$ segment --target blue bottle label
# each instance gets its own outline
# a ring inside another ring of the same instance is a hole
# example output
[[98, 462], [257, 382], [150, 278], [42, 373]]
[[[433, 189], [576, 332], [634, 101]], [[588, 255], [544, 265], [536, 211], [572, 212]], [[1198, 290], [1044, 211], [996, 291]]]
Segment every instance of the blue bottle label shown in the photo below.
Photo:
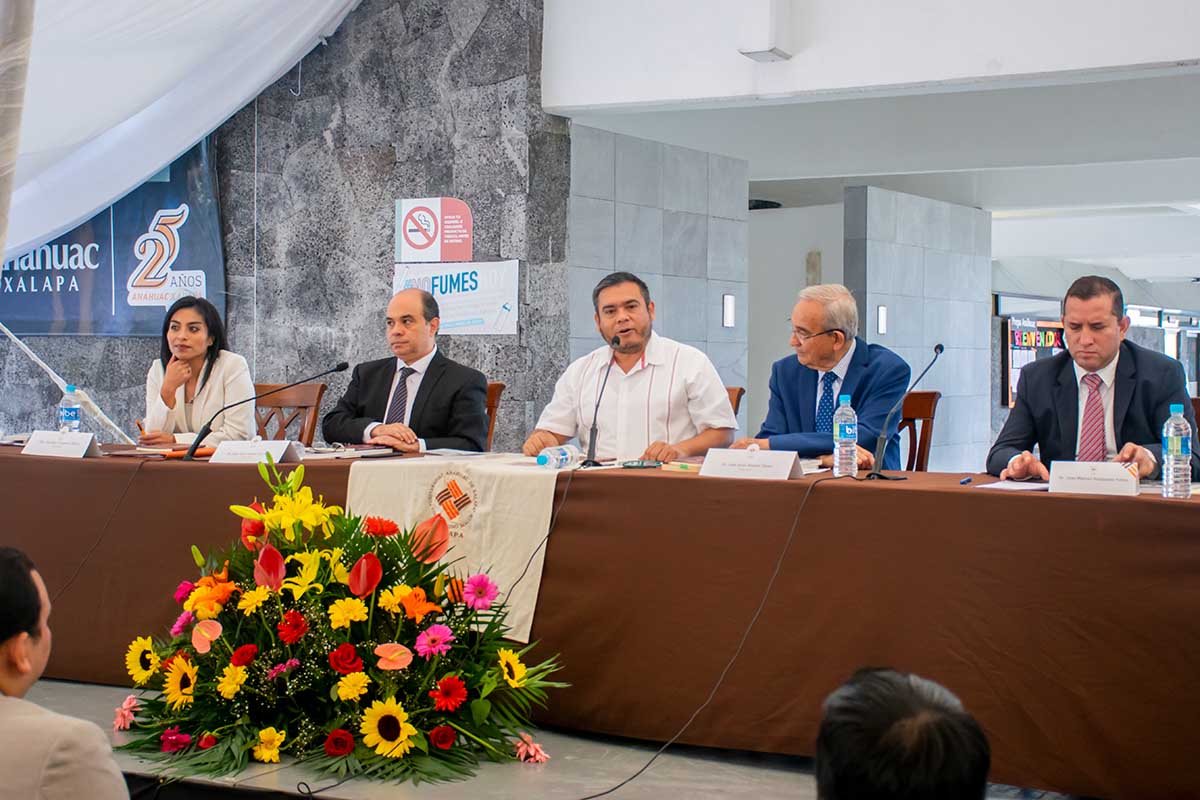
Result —
[[59, 407], [59, 416], [60, 422], [76, 422], [80, 421], [80, 407]]
[[1163, 436], [1162, 441], [1162, 445], [1164, 457], [1171, 456], [1190, 457], [1190, 438], [1179, 436]]
[[836, 441], [844, 441], [846, 440], [857, 441], [857, 423], [841, 423], [835, 426], [834, 437]]

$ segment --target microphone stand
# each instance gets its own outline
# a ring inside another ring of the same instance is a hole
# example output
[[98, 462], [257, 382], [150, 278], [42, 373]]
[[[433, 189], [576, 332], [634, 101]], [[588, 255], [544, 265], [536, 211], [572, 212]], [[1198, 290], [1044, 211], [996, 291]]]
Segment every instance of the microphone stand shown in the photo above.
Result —
[[[598, 411], [612, 366], [615, 361], [615, 352], [610, 358], [596, 403], [589, 435], [589, 441], [586, 459], [581, 463], [581, 467], [600, 467], [600, 462], [596, 460], [597, 421]], [[609, 344], [614, 350], [619, 346], [620, 342], [619, 336], [613, 336]]]
[[195, 453], [201, 442], [211, 431], [211, 426], [217, 416], [229, 409], [299, 385], [335, 372], [342, 372], [349, 368], [348, 362], [340, 362], [335, 367], [296, 382], [285, 385], [224, 406], [209, 419], [202, 427], [196, 436], [182, 460], [189, 461], [195, 460]]
[[888, 413], [883, 426], [877, 438], [877, 444], [874, 456], [874, 464], [872, 469], [865, 477], [869, 480], [907, 480], [906, 476], [885, 475], [882, 471], [882, 464], [888, 439], [887, 432], [894, 417], [901, 408], [908, 392], [912, 391], [934, 364], [944, 349], [943, 344], [939, 343], [934, 346], [934, 357], [908, 388]]

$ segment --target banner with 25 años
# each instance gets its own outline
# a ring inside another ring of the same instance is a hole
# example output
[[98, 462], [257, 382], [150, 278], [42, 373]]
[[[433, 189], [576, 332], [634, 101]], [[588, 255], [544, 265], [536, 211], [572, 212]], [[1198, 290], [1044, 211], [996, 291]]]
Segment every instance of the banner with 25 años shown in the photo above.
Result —
[[16, 334], [41, 335], [159, 336], [165, 309], [183, 295], [207, 297], [225, 315], [225, 274], [214, 169], [207, 140], [201, 142], [159, 173], [75, 229], [31, 251], [4, 262], [0, 270], [0, 319]]

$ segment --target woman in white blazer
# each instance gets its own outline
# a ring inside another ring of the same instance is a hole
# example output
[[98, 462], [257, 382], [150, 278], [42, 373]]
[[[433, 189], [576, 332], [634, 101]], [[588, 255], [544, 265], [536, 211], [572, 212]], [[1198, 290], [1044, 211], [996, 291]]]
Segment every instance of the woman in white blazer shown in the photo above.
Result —
[[[176, 301], [165, 315], [161, 344], [161, 357], [150, 366], [146, 384], [146, 411], [140, 443], [146, 445], [188, 444], [211, 416], [224, 406], [254, 396], [254, 386], [244, 357], [227, 350], [225, 330], [216, 308], [206, 299], [187, 296]], [[246, 403], [218, 415], [203, 445], [215, 445], [223, 441], [249, 440], [256, 434], [253, 403]]]

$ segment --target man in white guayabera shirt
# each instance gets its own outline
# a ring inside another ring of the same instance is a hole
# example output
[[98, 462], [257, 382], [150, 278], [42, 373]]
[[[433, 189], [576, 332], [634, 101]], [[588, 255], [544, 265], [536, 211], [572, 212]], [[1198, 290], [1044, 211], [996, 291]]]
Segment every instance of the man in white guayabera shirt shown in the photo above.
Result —
[[[598, 400], [596, 459], [642, 459], [668, 461], [705, 454], [709, 448], [729, 446], [737, 424], [727, 391], [708, 357], [702, 351], [659, 335], [651, 330], [656, 310], [644, 281], [629, 272], [615, 272], [602, 279], [592, 292], [597, 329], [606, 344], [572, 363], [556, 383], [554, 395], [522, 449], [526, 455], [535, 455], [546, 447], [561, 445], [576, 435], [586, 450], [594, 412]], [[601, 388], [611, 360], [612, 368], [602, 395]]]

